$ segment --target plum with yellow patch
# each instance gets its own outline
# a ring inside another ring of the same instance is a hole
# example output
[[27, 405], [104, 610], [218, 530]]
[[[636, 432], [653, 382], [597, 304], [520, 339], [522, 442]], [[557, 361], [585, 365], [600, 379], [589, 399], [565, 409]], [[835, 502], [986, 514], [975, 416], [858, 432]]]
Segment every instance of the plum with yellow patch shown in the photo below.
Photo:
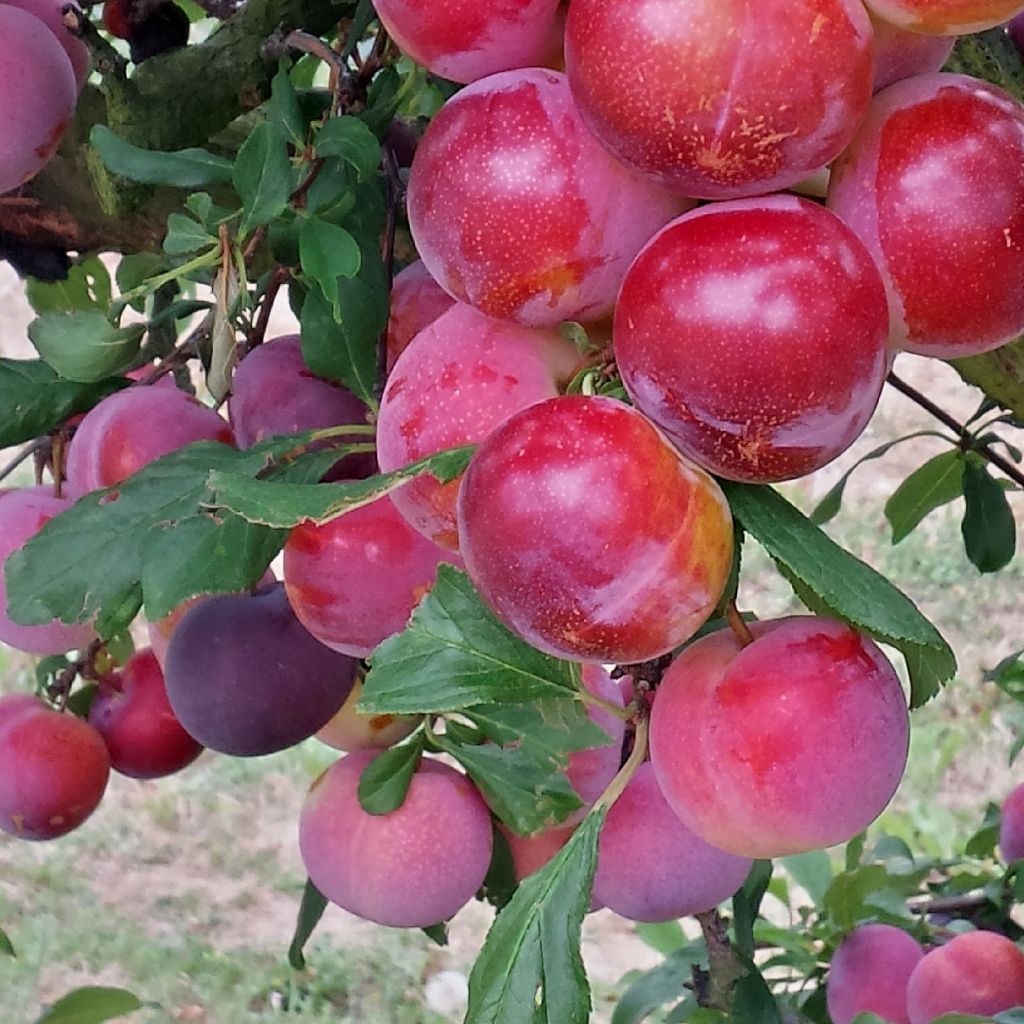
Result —
[[561, 397], [538, 403], [508, 419], [478, 448], [463, 481], [458, 510], [461, 551], [471, 579], [502, 622], [533, 646], [557, 657], [622, 664], [642, 662], [664, 654], [690, 637], [709, 617], [723, 592], [732, 562], [733, 528], [727, 503], [717, 483], [678, 454], [643, 415], [620, 402], [600, 397]]
[[413, 162], [408, 193], [409, 221], [420, 257], [436, 281], [452, 295], [492, 317], [535, 327], [553, 327], [565, 320], [593, 321], [609, 314], [628, 264], [651, 235], [686, 207], [678, 199], [645, 182], [617, 163], [596, 143], [577, 113], [564, 75], [538, 68], [499, 74], [473, 84], [447, 102], [424, 135]]
[[334, 717], [316, 734], [316, 738], [325, 744], [341, 751], [350, 752], [385, 749], [399, 742], [413, 732], [422, 719], [417, 716], [382, 714], [364, 714], [358, 710], [358, 703], [363, 687], [363, 679], [361, 675], [357, 679], [349, 696]]
[[744, 648], [730, 629], [711, 634], [686, 649], [672, 664], [660, 685], [651, 716], [651, 759], [667, 802], [689, 828], [714, 846], [746, 857], [773, 858], [836, 845], [861, 832], [884, 810], [901, 780], [909, 750], [909, 713], [899, 677], [876, 644], [847, 626], [824, 618], [798, 617], [753, 625], [754, 642]]
[[996, 27], [1024, 10], [1022, 0], [864, 0], [868, 7], [878, 18], [912, 32], [936, 35], [963, 35]]

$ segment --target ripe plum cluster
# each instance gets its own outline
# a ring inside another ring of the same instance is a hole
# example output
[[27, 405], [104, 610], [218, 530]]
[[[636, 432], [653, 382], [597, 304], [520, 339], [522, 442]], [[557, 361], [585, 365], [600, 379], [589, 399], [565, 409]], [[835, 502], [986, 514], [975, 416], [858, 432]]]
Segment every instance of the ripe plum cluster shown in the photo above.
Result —
[[[376, 0], [379, 17], [406, 54], [435, 73], [464, 84], [434, 118], [418, 147], [408, 179], [408, 222], [419, 258], [395, 278], [387, 340], [388, 378], [376, 416], [352, 393], [309, 372], [294, 336], [263, 343], [238, 366], [226, 419], [176, 388], [131, 387], [100, 402], [78, 425], [67, 459], [67, 494], [117, 500], [122, 481], [161, 456], [198, 440], [247, 448], [272, 436], [376, 422], [376, 455], [341, 458], [327, 479], [359, 480], [465, 444], [477, 446], [465, 474], [444, 484], [426, 474], [328, 523], [300, 523], [284, 544], [283, 576], [246, 593], [201, 596], [151, 628], [152, 646], [101, 678], [86, 722], [21, 695], [0, 700], [0, 828], [28, 839], [54, 838], [81, 824], [100, 801], [110, 768], [140, 779], [182, 770], [206, 748], [236, 757], [269, 754], [315, 736], [345, 754], [312, 787], [301, 814], [300, 849], [312, 882], [335, 904], [382, 925], [425, 928], [448, 919], [479, 892], [493, 857], [494, 821], [483, 795], [466, 775], [436, 758], [420, 758], [401, 807], [374, 815], [359, 802], [359, 779], [378, 753], [436, 721], [359, 713], [366, 658], [406, 625], [446, 563], [461, 568], [505, 627], [540, 652], [581, 665], [582, 691], [605, 741], [571, 756], [566, 773], [584, 809], [529, 836], [501, 827], [520, 880], [555, 856], [619, 773], [636, 724], [650, 717], [650, 750], [611, 805], [601, 831], [592, 903], [636, 921], [658, 922], [709, 910], [738, 891], [754, 862], [842, 844], [869, 827], [892, 799], [907, 763], [910, 715], [900, 678], [878, 645], [846, 624], [812, 615], [745, 625], [731, 605], [736, 529], [720, 479], [759, 485], [800, 478], [831, 463], [865, 431], [898, 351], [945, 358], [988, 352], [1024, 332], [1024, 107], [994, 86], [940, 71], [956, 35], [1001, 23], [1024, 8], [1022, 0], [572, 0], [566, 16], [557, 0]], [[899, 1024], [922, 1024], [947, 1011], [990, 1013], [1024, 1002], [1024, 952], [991, 933], [964, 934], [927, 953], [904, 931], [872, 924], [854, 931], [834, 956], [827, 999], [836, 1024], [869, 1010]], [[0, 69], [17, 59], [41, 76], [25, 124], [19, 103], [0, 107], [0, 192], [16, 187], [45, 163], [71, 115], [84, 66], [71, 39], [38, 29], [37, 3], [0, 4]], [[34, 487], [0, 495], [0, 551], [6, 558], [69, 502]], [[92, 626], [20, 626], [1, 614], [0, 639], [42, 655], [89, 647]], [[670, 658], [648, 707], [605, 670]], [[1024, 798], [1011, 797], [1004, 816], [1003, 856], [1024, 856]], [[824, 203], [788, 191], [823, 170], [831, 175]], [[729, 628], [707, 626], [729, 610]]]

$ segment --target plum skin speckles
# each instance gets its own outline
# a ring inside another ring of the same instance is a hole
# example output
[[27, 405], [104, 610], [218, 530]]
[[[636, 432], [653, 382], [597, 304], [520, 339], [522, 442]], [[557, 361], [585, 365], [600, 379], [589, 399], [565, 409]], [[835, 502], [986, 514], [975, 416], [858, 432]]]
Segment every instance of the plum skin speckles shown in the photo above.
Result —
[[685, 215], [665, 228], [645, 247], [626, 276], [616, 312], [614, 334], [616, 362], [635, 405], [661, 427], [684, 454], [717, 475], [741, 481], [764, 483], [799, 477], [821, 468], [848, 448], [865, 429], [877, 405], [887, 372], [888, 311], [882, 281], [869, 253], [853, 231], [815, 203], [788, 195], [712, 204]]
[[872, 27], [860, 0], [620, 0], [572, 0], [566, 28], [566, 69], [580, 113], [597, 138], [622, 162], [681, 195], [707, 199], [726, 199], [760, 195], [796, 184], [833, 160], [850, 140], [866, 108], [872, 89]]
[[665, 653], [692, 635], [711, 613], [724, 588], [732, 560], [733, 532], [728, 506], [716, 482], [677, 454], [641, 413], [608, 398], [565, 397], [541, 402], [511, 417], [481, 445], [467, 471], [459, 497], [460, 547], [471, 579], [504, 623], [534, 647], [560, 657], [625, 664], [645, 661]]
[[453, 296], [492, 317], [535, 327], [553, 327], [565, 320], [596, 321], [611, 313], [619, 286], [631, 260], [652, 234], [689, 205], [641, 179], [613, 160], [594, 140], [577, 113], [564, 75], [535, 68], [492, 76], [461, 91], [442, 108], [421, 141], [411, 171], [408, 198], [410, 224], [419, 254], [435, 280]]

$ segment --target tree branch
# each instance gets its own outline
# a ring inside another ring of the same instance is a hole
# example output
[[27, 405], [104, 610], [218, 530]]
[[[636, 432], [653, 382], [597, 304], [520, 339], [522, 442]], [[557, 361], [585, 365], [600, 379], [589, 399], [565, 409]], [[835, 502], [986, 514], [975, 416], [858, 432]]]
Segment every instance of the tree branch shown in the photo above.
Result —
[[987, 444], [977, 441], [966, 427], [947, 412], [893, 373], [889, 373], [888, 383], [950, 429], [956, 433], [964, 449], [975, 452], [992, 465], [998, 468], [1010, 479], [1024, 489], [1024, 472], [1008, 459], [996, 452]]

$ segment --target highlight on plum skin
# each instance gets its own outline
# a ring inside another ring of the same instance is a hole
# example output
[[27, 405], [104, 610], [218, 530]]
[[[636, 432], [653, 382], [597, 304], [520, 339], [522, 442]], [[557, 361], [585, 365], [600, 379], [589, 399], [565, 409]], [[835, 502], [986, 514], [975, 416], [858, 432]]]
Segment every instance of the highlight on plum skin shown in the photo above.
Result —
[[629, 270], [619, 298], [613, 330], [616, 362], [635, 405], [662, 428], [683, 453], [711, 472], [735, 480], [761, 483], [797, 478], [822, 467], [846, 450], [865, 429], [878, 403], [887, 372], [889, 315], [882, 280], [869, 252], [848, 226], [817, 204], [789, 195], [712, 204], [679, 218], [651, 240]]
[[448, 919], [473, 898], [484, 881], [492, 854], [492, 829], [489, 811], [471, 781], [454, 769], [437, 761], [423, 760], [412, 780], [403, 806], [387, 815], [373, 816], [362, 809], [357, 797], [360, 774], [373, 758], [372, 752], [346, 755], [325, 772], [312, 787], [302, 809], [299, 826], [300, 854], [312, 882], [331, 902], [364, 919], [393, 927], [426, 927]]
[[[746, 0], [572, 0], [566, 28], [566, 64], [574, 98], [587, 125], [616, 158], [666, 188], [686, 196], [705, 199], [729, 199], [764, 194], [794, 185], [833, 160], [847, 145], [865, 111], [871, 93], [873, 66], [871, 25], [860, 0], [759, 0], [755, 5]], [[779, 57], [799, 51], [799, 62]]]
[[492, 317], [535, 327], [553, 327], [566, 320], [588, 322], [609, 315], [629, 263], [653, 233], [689, 205], [638, 177], [610, 157], [592, 137], [577, 112], [564, 75], [536, 68], [504, 73], [477, 82], [449, 100], [434, 119], [420, 143], [412, 166], [408, 194], [409, 221], [419, 254], [433, 277], [447, 292]]
[[69, 713], [58, 713], [36, 699], [29, 705], [20, 694], [0, 698], [0, 830], [20, 839], [43, 840], [58, 838], [80, 826], [98, 806], [106, 789], [110, 768], [109, 756], [100, 735], [86, 722]]
[[367, 658], [382, 641], [404, 629], [413, 610], [434, 585], [439, 564], [454, 557], [412, 528], [387, 494], [371, 503], [353, 510], [325, 524], [303, 523], [291, 530], [284, 549], [284, 581], [292, 610], [313, 636], [333, 650], [359, 658]]
[[[69, 508], [73, 502], [66, 498], [57, 498], [50, 486], [36, 486], [0, 492], [0, 566], [4, 566], [8, 557], [15, 551], [19, 550], [53, 518]], [[23, 625], [12, 620], [7, 612], [6, 567], [0, 569], [0, 641], [20, 650], [37, 655], [56, 655], [75, 649], [84, 649], [96, 636], [94, 629], [88, 624], [65, 624], [55, 620], [51, 623], [35, 625]]]
[[89, 52], [84, 42], [70, 33], [66, 28], [63, 17], [63, 10], [68, 0], [3, 0], [3, 5], [19, 8], [31, 14], [43, 23], [53, 34], [66, 54], [71, 64], [78, 91], [82, 90], [90, 70], [90, 61]]
[[970, 77], [945, 73], [922, 76], [895, 84], [878, 95], [855, 139], [834, 169], [827, 204], [862, 238], [881, 269], [892, 312], [892, 345], [919, 354], [947, 358], [964, 357], [995, 349], [1024, 332], [1024, 108], [1003, 91]]
[[1010, 793], [1002, 804], [999, 848], [1004, 861], [1009, 864], [1024, 857], [1024, 783]]
[[78, 87], [70, 59], [55, 35], [34, 15], [17, 7], [0, 5], [0, 90], [4, 96], [0, 111], [0, 195], [14, 190], [41, 170], [54, 154], [74, 114], [78, 93]]
[[328, 649], [305, 630], [288, 605], [283, 584], [271, 584], [251, 594], [214, 596], [191, 608], [173, 632], [165, 660], [165, 684], [172, 709], [188, 733], [209, 749], [239, 757], [258, 756], [286, 749], [316, 734], [335, 714], [347, 698], [355, 681], [356, 660]]
[[875, 69], [873, 89], [876, 93], [898, 81], [926, 74], [939, 72], [951, 54], [956, 41], [955, 37], [926, 35], [902, 29], [890, 23], [873, 18]]
[[836, 621], [806, 616], [751, 625], [755, 641], [744, 649], [730, 629], [714, 633], [691, 645], [671, 664], [658, 691], [651, 714], [651, 760], [668, 803], [688, 827], [717, 848], [756, 858], [774, 858], [828, 847], [847, 841], [868, 826], [885, 808], [903, 776], [909, 749], [909, 711], [898, 675], [873, 641]]
[[629, 665], [659, 657], [689, 638], [710, 615], [722, 594], [732, 562], [733, 532], [730, 511], [720, 488], [709, 476], [682, 458], [641, 414], [622, 403], [599, 397], [562, 397], [539, 403], [511, 417], [480, 445], [465, 475], [459, 499], [460, 548], [469, 574], [484, 599], [507, 626], [534, 647], [558, 657]]
[[379, 0], [375, 5], [382, 23], [403, 52], [435, 74], [455, 82], [469, 83], [497, 72], [546, 64], [556, 56], [560, 48], [559, 0], [491, 0], [485, 4], [474, 0]]
[[121, 669], [102, 679], [90, 706], [88, 720], [101, 736], [110, 755], [112, 768], [122, 774], [136, 779], [155, 779], [179, 772], [197, 759], [204, 748], [184, 728], [171, 708], [160, 664], [151, 650], [143, 649], [132, 655]]
[[957, 935], [945, 945], [928, 952], [912, 973], [908, 984], [907, 1001], [910, 1024], [927, 1024], [947, 1013], [992, 1015], [1024, 1004], [1024, 952], [1006, 937], [988, 931], [977, 931]]
[[[377, 446], [381, 471], [390, 472], [438, 452], [483, 440], [510, 415], [536, 402], [556, 396], [568, 381], [579, 360], [575, 347], [553, 330], [537, 330], [495, 321], [460, 303], [419, 333], [396, 363], [384, 391], [378, 419]], [[391, 494], [394, 504], [414, 528], [441, 547], [457, 551], [456, 503], [460, 480], [442, 484], [429, 475], [422, 475]]]
[[230, 445], [235, 441], [230, 425], [213, 411], [182, 391], [170, 388], [132, 387], [106, 397], [83, 418], [68, 449], [67, 466], [67, 492], [75, 498], [93, 490], [114, 486], [160, 457], [197, 441], [215, 441]]
[[864, 0], [870, 11], [878, 18], [907, 30], [930, 35], [962, 35], [996, 27], [1020, 12], [1024, 7], [1022, 0]]
[[357, 709], [363, 686], [363, 679], [358, 676], [351, 692], [343, 705], [327, 724], [315, 734], [317, 739], [326, 745], [345, 752], [386, 749], [396, 744], [411, 734], [422, 720], [420, 716], [380, 714], [364, 714]]
[[[247, 355], [235, 372], [228, 407], [228, 415], [238, 447], [245, 449], [271, 437], [351, 424], [362, 426], [367, 424], [369, 411], [364, 402], [343, 386], [316, 376], [305, 366], [299, 336], [285, 336], [265, 342]], [[361, 478], [373, 474], [376, 465], [371, 454], [356, 454], [344, 457], [331, 471], [331, 479]], [[353, 435], [349, 440], [354, 443], [368, 441], [367, 435]]]
[[609, 810], [600, 835], [593, 893], [595, 901], [629, 920], [654, 923], [708, 911], [733, 895], [741, 887], [752, 866], [752, 860], [715, 849], [687, 828], [669, 806], [659, 788], [651, 762], [643, 763]]
[[861, 1013], [873, 1013], [889, 1024], [911, 1024], [907, 1009], [907, 988], [911, 974], [924, 956], [924, 951], [916, 940], [899, 928], [881, 924], [868, 924], [855, 929], [840, 944], [831, 962], [826, 988], [828, 1012], [833, 1024], [849, 1024]]
[[390, 372], [398, 358], [417, 334], [450, 309], [456, 302], [433, 278], [421, 260], [416, 260], [400, 272], [394, 279], [390, 299], [390, 313], [387, 331], [387, 367]]

